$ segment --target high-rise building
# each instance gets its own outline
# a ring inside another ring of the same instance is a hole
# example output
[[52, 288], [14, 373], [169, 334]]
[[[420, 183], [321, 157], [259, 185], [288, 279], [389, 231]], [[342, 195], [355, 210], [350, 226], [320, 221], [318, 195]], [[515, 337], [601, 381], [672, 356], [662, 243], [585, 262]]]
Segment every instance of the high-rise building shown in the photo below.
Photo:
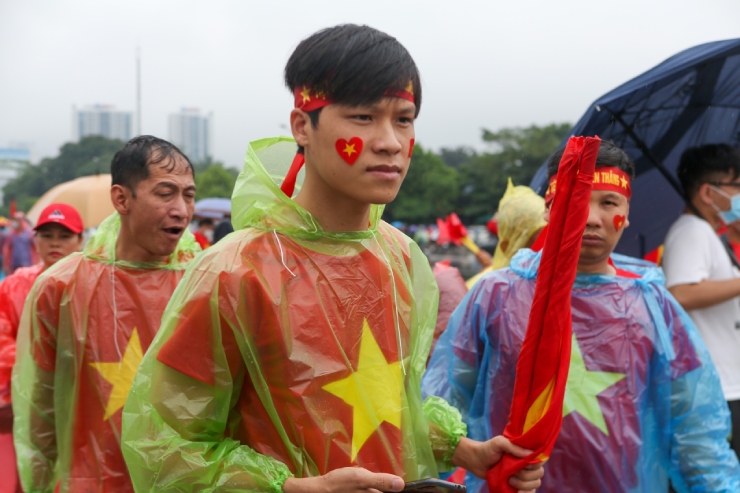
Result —
[[212, 114], [202, 115], [199, 109], [195, 108], [182, 108], [180, 113], [169, 115], [169, 141], [174, 144], [184, 152], [192, 162], [197, 163], [206, 161], [211, 155], [211, 146], [210, 142], [211, 136]]
[[97, 104], [92, 106], [88, 106], [82, 109], [74, 109], [74, 118], [73, 122], [75, 139], [79, 140], [83, 137], [90, 135], [100, 135], [112, 139], [119, 139], [125, 142], [132, 138], [132, 128], [133, 116], [132, 112], [117, 110], [111, 105], [101, 105]]
[[31, 157], [30, 151], [25, 148], [0, 148], [0, 203], [2, 203], [3, 197], [3, 193], [2, 188], [10, 181], [14, 180], [21, 172], [26, 164], [30, 163]]

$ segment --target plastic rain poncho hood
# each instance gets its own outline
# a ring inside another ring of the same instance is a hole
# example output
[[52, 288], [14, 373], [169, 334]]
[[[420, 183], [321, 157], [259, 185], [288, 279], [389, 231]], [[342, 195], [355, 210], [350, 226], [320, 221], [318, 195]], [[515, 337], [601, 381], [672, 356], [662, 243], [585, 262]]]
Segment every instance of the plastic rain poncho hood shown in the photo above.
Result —
[[[720, 387], [718, 375], [691, 319], [665, 289], [662, 271], [649, 263], [613, 254], [612, 259], [622, 276], [578, 275], [572, 293], [572, 356], [564, 403], [562, 429], [546, 467], [546, 474], [538, 493], [581, 493], [585, 491], [654, 493], [668, 491], [669, 476], [677, 492], [740, 492], [740, 470], [735, 453], [728, 448], [729, 412]], [[440, 338], [423, 381], [423, 394], [443, 396], [462, 411], [472, 439], [482, 440], [501, 434], [506, 424], [513, 391], [516, 363], [526, 329], [541, 254], [524, 249], [513, 258], [510, 268], [494, 272], [480, 280], [452, 316], [447, 330]], [[468, 475], [467, 483], [472, 493], [487, 491], [483, 482]], [[624, 277], [626, 270], [638, 274], [639, 278]]]
[[167, 262], [143, 263], [116, 261], [115, 247], [120, 227], [120, 217], [115, 214], [102, 223], [83, 251], [63, 259], [39, 276], [31, 291], [23, 313], [18, 334], [17, 361], [13, 371], [14, 438], [21, 480], [25, 492], [50, 492], [57, 488], [63, 492], [124, 492], [133, 490], [120, 449], [121, 416], [123, 404], [141, 358], [158, 330], [162, 313], [187, 264], [200, 249], [187, 230]]
[[235, 232], [209, 249], [189, 269], [164, 314], [162, 329], [142, 363], [124, 411], [124, 453], [134, 483], [139, 491], [280, 492], [287, 477], [319, 476], [337, 468], [356, 465], [375, 471], [399, 474], [408, 480], [437, 475], [438, 468], [450, 468], [449, 460], [465, 428], [458, 412], [437, 397], [421, 404], [420, 383], [434, 331], [438, 295], [427, 259], [412, 241], [381, 220], [382, 207], [373, 206], [367, 231], [328, 234], [307, 211], [281, 192], [278, 186], [295, 153], [295, 143], [286, 137], [252, 142], [247, 152], [245, 167], [237, 181], [232, 200]]

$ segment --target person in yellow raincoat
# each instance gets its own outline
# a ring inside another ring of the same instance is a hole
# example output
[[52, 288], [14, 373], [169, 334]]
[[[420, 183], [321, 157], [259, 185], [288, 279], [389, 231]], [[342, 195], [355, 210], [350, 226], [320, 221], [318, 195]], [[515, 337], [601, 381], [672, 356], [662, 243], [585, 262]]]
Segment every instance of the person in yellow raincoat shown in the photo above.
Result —
[[546, 225], [544, 218], [545, 208], [545, 200], [527, 186], [514, 186], [510, 178], [505, 193], [499, 203], [498, 214], [498, 233], [499, 241], [493, 256], [492, 264], [471, 278], [465, 283], [470, 290], [480, 278], [492, 271], [507, 267], [515, 254], [522, 248], [531, 247], [538, 235]]
[[[191, 265], [163, 315], [162, 328], [141, 365], [124, 410], [123, 451], [136, 490], [167, 492], [360, 492], [401, 491], [405, 481], [434, 476], [458, 464], [482, 475], [506, 452], [525, 453], [500, 436], [483, 443], [467, 439], [459, 412], [438, 397], [421, 402], [420, 383], [434, 331], [438, 295], [429, 264], [414, 242], [380, 219], [384, 205], [396, 196], [409, 165], [421, 95], [419, 75], [410, 54], [393, 38], [368, 26], [343, 25], [320, 31], [300, 43], [286, 66], [286, 82], [296, 98], [290, 121], [294, 139], [278, 138], [252, 142], [232, 197], [234, 233], [207, 250]], [[525, 470], [509, 480], [528, 491], [538, 486], [543, 469]], [[305, 158], [306, 167], [301, 189], [293, 198], [294, 186]], [[300, 151], [288, 168], [297, 141]]]
[[200, 249], [187, 229], [193, 213], [195, 189], [192, 164], [173, 144], [150, 136], [141, 136], [133, 139], [117, 152], [111, 164], [112, 183], [111, 199], [117, 212], [102, 223], [83, 251], [65, 258], [40, 275], [29, 294], [18, 331], [17, 359], [12, 378], [15, 448], [23, 490], [27, 492], [125, 492], [133, 490], [120, 448], [122, 408], [140, 361], [159, 328], [162, 313], [187, 264]]

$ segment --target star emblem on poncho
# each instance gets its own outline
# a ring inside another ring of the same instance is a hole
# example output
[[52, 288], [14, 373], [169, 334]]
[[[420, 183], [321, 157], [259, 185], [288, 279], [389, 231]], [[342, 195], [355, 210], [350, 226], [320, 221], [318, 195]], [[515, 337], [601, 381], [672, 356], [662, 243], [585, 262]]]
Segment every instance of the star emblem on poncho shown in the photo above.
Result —
[[609, 432], [597, 397], [600, 393], [625, 378], [626, 374], [596, 371], [591, 371], [587, 369], [575, 334], [573, 334], [570, 366], [563, 406], [563, 418], [575, 411], [608, 436]]
[[90, 363], [90, 365], [98, 371], [103, 378], [113, 386], [106, 407], [104, 420], [107, 420], [123, 407], [132, 385], [139, 366], [143, 358], [143, 353], [136, 327], [134, 329], [120, 362], [102, 362]]
[[364, 319], [360, 347], [359, 362], [349, 377], [324, 385], [323, 389], [340, 398], [353, 408], [353, 427], [351, 449], [351, 460], [355, 460], [360, 450], [374, 432], [385, 422], [400, 429], [402, 404], [402, 374], [400, 362], [388, 363], [375, 338], [367, 321]]

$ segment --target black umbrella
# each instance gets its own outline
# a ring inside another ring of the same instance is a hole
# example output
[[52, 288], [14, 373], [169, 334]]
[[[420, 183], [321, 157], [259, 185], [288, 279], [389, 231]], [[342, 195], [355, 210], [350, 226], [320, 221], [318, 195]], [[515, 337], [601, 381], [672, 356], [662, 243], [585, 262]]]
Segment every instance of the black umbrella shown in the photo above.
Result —
[[[599, 136], [605, 140], [612, 140], [636, 161], [636, 178], [632, 186], [633, 197], [631, 201], [630, 226], [625, 232], [617, 248], [617, 252], [640, 257], [662, 244], [668, 229], [684, 208], [683, 195], [675, 174], [682, 151], [690, 147], [712, 143], [727, 143], [736, 146], [740, 145], [740, 38], [703, 44], [683, 51], [608, 93], [595, 101], [571, 131], [570, 135]], [[531, 183], [533, 189], [543, 194], [547, 184], [546, 167], [542, 166]]]

